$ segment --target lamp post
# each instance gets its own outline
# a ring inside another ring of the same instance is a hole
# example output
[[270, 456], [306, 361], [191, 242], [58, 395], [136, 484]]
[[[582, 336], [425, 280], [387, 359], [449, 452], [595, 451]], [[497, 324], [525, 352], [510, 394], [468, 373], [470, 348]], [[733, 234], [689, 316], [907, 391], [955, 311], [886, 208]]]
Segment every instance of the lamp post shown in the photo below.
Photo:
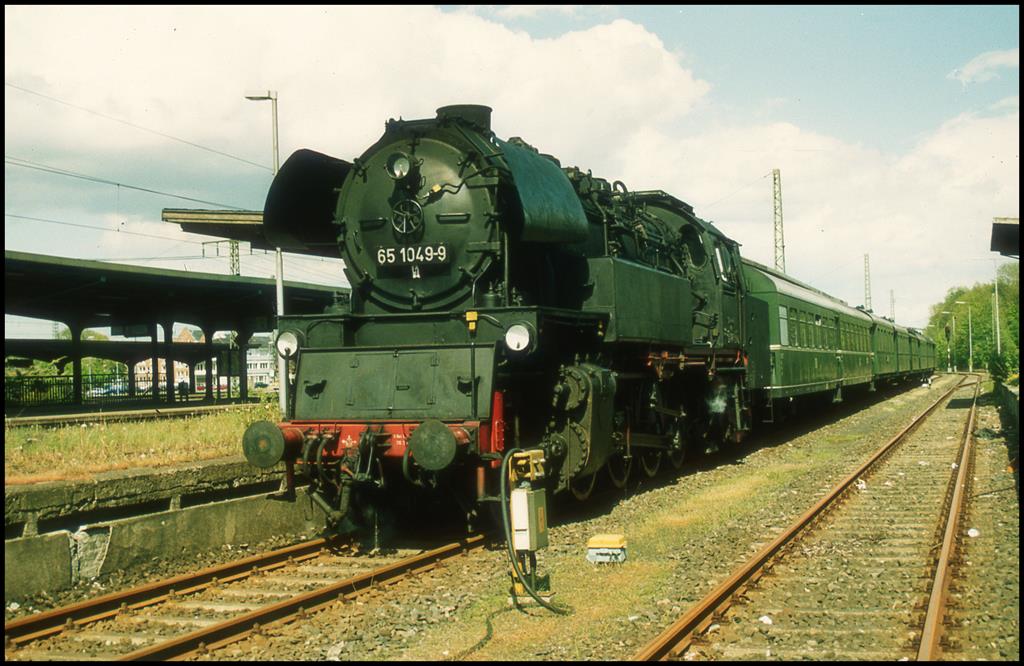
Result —
[[[950, 360], [951, 356], [950, 347], [950, 338], [947, 338], [947, 372], [956, 372], [957, 370], [955, 362], [955, 357], [952, 357], [952, 366], [950, 367]], [[942, 311], [941, 314], [952, 315], [952, 343], [955, 348], [955, 337], [956, 317], [955, 313], [948, 311]]]
[[970, 304], [964, 301], [955, 301], [956, 304], [963, 304], [968, 306], [969, 322], [969, 372], [973, 372], [973, 334], [972, 321], [971, 308]]
[[[272, 90], [264, 91], [251, 91], [246, 93], [246, 99], [254, 101], [271, 101], [272, 107], [273, 147], [273, 157], [274, 161], [273, 174], [277, 175], [279, 167], [277, 92]], [[278, 379], [279, 407], [283, 418], [287, 417], [287, 391], [288, 381], [287, 360], [278, 353]], [[275, 266], [276, 302], [277, 317], [280, 318], [284, 313], [283, 276], [283, 255], [281, 249], [277, 246]], [[277, 332], [275, 327], [275, 337]]]
[[998, 283], [999, 279], [998, 270], [998, 266], [994, 260], [995, 272], [995, 276], [993, 296], [994, 296], [994, 306], [993, 308], [995, 321], [994, 325], [996, 342], [996, 351], [997, 355], [1001, 355], [1001, 342], [1000, 333], [999, 310], [999, 306]]

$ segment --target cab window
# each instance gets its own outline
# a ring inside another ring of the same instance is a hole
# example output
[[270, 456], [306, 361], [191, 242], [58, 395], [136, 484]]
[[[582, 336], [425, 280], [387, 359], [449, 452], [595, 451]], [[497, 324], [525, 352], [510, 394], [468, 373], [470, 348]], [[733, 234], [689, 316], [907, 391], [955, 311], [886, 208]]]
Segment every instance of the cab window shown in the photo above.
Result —
[[722, 255], [720, 246], [716, 245], [715, 248], [715, 254], [717, 262], [718, 273], [723, 281], [728, 281], [728, 277], [726, 275], [723, 263]]

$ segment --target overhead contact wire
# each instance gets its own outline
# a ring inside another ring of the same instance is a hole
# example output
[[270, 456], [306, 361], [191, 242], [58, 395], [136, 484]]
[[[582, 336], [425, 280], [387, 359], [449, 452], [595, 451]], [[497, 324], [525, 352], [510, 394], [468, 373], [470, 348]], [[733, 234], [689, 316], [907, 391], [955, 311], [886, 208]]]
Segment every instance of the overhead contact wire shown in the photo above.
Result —
[[117, 186], [158, 195], [171, 197], [194, 202], [237, 210], [247, 210], [242, 207], [199, 199], [177, 194], [127, 184], [102, 178], [79, 173], [10, 156], [5, 155], [5, 163], [20, 167], [76, 178], [92, 182]]
[[61, 104], [84, 111], [91, 114], [172, 140], [209, 152], [251, 165], [269, 171], [273, 171], [271, 167], [261, 164], [212, 148], [149, 128], [124, 120], [78, 105], [19, 86], [5, 81], [6, 86]]

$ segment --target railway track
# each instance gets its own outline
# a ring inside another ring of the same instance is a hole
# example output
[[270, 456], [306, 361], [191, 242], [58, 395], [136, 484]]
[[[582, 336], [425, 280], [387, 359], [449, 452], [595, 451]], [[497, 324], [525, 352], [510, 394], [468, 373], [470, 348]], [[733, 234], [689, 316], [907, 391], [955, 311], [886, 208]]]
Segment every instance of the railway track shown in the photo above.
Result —
[[235, 403], [224, 405], [201, 405], [182, 407], [160, 407], [133, 409], [125, 409], [73, 414], [60, 414], [23, 417], [5, 417], [5, 427], [26, 427], [31, 426], [58, 427], [88, 423], [106, 423], [124, 421], [141, 421], [191, 417], [228, 411], [250, 403]]
[[[964, 385], [965, 377], [814, 506], [633, 657], [637, 660], [694, 659], [935, 659], [939, 653], [945, 603], [961, 511], [970, 472], [972, 423], [979, 382]], [[962, 426], [962, 437], [950, 434]]]
[[423, 552], [400, 552], [388, 556], [359, 554], [351, 544], [321, 539], [218, 566], [10, 622], [5, 625], [5, 660], [163, 660], [180, 658], [229, 645], [274, 623], [283, 623], [350, 598], [377, 585], [393, 583], [406, 576], [424, 571], [447, 559], [486, 545], [485, 536], [477, 535]]

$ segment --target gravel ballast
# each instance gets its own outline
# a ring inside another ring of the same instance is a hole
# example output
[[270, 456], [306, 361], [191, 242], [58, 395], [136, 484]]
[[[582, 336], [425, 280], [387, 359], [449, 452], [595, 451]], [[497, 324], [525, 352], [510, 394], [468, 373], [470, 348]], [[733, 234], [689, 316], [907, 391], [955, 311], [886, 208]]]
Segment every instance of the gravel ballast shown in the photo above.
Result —
[[[726, 576], [744, 559], [767, 542], [954, 382], [944, 375], [928, 387], [914, 387], [879, 401], [851, 399], [835, 411], [800, 419], [794, 428], [766, 429], [737, 450], [687, 462], [678, 479], [664, 473], [654, 480], [639, 479], [635, 469], [628, 491], [592, 497], [586, 505], [548, 498], [555, 523], [550, 532], [551, 546], [539, 554], [540, 572], [551, 574], [556, 603], [571, 608], [570, 616], [557, 616], [535, 607], [521, 611], [508, 608], [508, 564], [504, 546], [458, 558], [412, 579], [377, 590], [288, 625], [266, 628], [263, 635], [209, 654], [203, 659], [306, 660], [451, 659], [490, 660], [627, 659]], [[623, 533], [628, 541], [628, 561], [615, 565], [595, 565], [585, 561], [587, 539], [601, 533]], [[1018, 569], [1015, 550], [1003, 561]]]

